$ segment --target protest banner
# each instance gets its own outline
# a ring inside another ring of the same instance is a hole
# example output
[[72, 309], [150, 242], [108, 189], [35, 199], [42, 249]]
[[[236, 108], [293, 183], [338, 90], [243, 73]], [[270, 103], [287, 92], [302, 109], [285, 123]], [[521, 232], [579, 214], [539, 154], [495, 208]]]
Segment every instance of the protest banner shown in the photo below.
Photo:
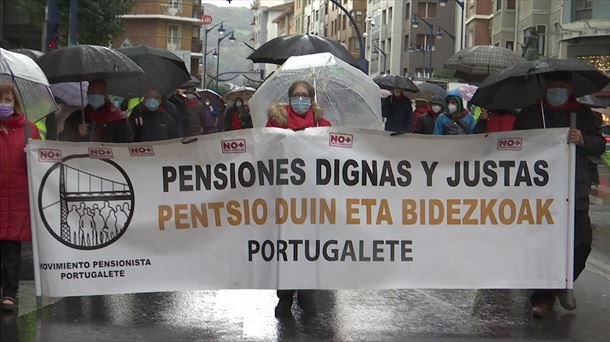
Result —
[[36, 254], [36, 274], [42, 295], [65, 296], [205, 289], [252, 288], [267, 289], [424, 288], [571, 288], [572, 252], [570, 214], [570, 162], [566, 128], [451, 137], [408, 135], [392, 137], [385, 132], [337, 128], [317, 128], [296, 132], [278, 129], [252, 129], [196, 137], [196, 141], [185, 145], [178, 140], [157, 143], [125, 144], [31, 142], [28, 147], [31, 205]]

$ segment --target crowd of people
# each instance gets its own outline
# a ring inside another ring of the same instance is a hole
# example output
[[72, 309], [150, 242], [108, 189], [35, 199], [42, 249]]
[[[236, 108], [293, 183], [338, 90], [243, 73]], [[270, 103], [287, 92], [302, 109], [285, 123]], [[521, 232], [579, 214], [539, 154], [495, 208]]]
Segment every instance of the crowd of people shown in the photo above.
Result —
[[[410, 99], [407, 93], [398, 89], [383, 101], [382, 113], [386, 121], [386, 130], [398, 133], [411, 133], [441, 135], [459, 135], [538, 128], [569, 127], [571, 112], [578, 112], [577, 126], [569, 131], [568, 141], [577, 145], [575, 239], [574, 279], [578, 278], [583, 269], [591, 247], [592, 234], [588, 211], [591, 171], [588, 157], [601, 155], [606, 148], [598, 124], [590, 108], [581, 104], [571, 95], [570, 74], [563, 72], [544, 74], [546, 81], [546, 94], [539, 103], [523, 109], [518, 113], [513, 109], [488, 111], [482, 108], [476, 119], [459, 92], [450, 91], [444, 99], [437, 95], [430, 99]], [[87, 95], [88, 105], [82, 110], [76, 110], [69, 114], [52, 115], [54, 128], [46, 130], [64, 141], [134, 142], [163, 140], [253, 127], [246, 101], [238, 98], [224, 110], [194, 89], [179, 90], [167, 97], [151, 88], [136, 106], [120, 108], [110, 101], [106, 83], [102, 80], [90, 82]], [[20, 242], [31, 238], [29, 217], [27, 176], [24, 152], [26, 127], [30, 138], [39, 138], [37, 128], [26, 120], [14, 86], [4, 83], [0, 88], [0, 146], [1, 154], [0, 201], [0, 238], [2, 245], [2, 265], [3, 309], [16, 309], [18, 285]], [[289, 103], [272, 104], [266, 126], [296, 130], [317, 127], [332, 126], [315, 100], [315, 89], [306, 81], [296, 81], [288, 90]], [[101, 208], [74, 208], [70, 210], [75, 225], [82, 234], [76, 239], [85, 246], [113, 237], [120, 229], [119, 215], [115, 215], [112, 224]], [[575, 301], [568, 290], [536, 290], [532, 296], [533, 314], [538, 317], [546, 316], [558, 298], [563, 307], [570, 310], [575, 309]], [[279, 301], [274, 311], [277, 316], [290, 315], [294, 297], [307, 314], [316, 311], [311, 291], [295, 290], [277, 291]], [[117, 207], [115, 213], [123, 213], [122, 209]], [[131, 115], [124, 114], [128, 108]]]

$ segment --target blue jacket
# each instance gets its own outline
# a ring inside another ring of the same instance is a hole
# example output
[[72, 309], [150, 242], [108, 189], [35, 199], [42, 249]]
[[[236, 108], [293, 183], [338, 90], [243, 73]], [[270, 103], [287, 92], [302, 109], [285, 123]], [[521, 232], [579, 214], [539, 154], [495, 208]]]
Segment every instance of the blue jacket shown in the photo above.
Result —
[[461, 94], [456, 89], [448, 92], [444, 102], [448, 103], [451, 98], [456, 101], [458, 105], [456, 113], [462, 113], [458, 115], [450, 115], [446, 112], [440, 115], [436, 121], [433, 133], [435, 135], [455, 135], [472, 134], [476, 123], [472, 114], [472, 113], [463, 107], [463, 102]]

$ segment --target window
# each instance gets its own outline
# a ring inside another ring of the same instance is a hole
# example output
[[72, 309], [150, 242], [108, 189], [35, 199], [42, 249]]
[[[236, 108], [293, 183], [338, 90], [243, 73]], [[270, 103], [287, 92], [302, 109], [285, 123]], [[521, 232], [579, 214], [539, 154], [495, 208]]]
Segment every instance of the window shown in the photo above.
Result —
[[427, 18], [431, 18], [436, 17], [436, 2], [419, 2], [418, 5], [417, 14], [422, 17]]
[[405, 20], [409, 21], [410, 23], [411, 18], [410, 11], [410, 7], [411, 3], [410, 2], [406, 4], [405, 9]]
[[382, 25], [385, 26], [387, 22], [386, 19], [386, 14], [387, 16], [386, 10], [383, 10], [382, 13]]
[[403, 51], [406, 52], [409, 50], [409, 44], [410, 46], [409, 41], [410, 43], [409, 39], [409, 36], [408, 34], [404, 36]]
[[592, 6], [593, 0], [573, 0], [572, 2], [573, 12], [573, 16], [576, 21], [581, 20], [592, 19]]
[[541, 56], [545, 55], [546, 34], [546, 26], [544, 25], [539, 25], [537, 26], [538, 40], [539, 41], [538, 48], [538, 52]]
[[170, 50], [175, 51], [180, 49], [180, 27], [177, 25], [168, 25], [167, 28], [167, 49]]
[[198, 26], [193, 26], [192, 31], [192, 38], [195, 39], [199, 39], [200, 35], [200, 27]]
[[403, 68], [403, 76], [408, 76], [408, 68]]
[[507, 0], [507, 9], [510, 10], [515, 10], [516, 6], [515, 5], [515, 1], [517, 0]]
[[514, 41], [506, 41], [506, 48], [510, 50], [514, 50]]
[[391, 48], [392, 50], [391, 43], [391, 38], [388, 38], [387, 41], [387, 48], [388, 46], [387, 54], [390, 55], [391, 53]]
[[389, 22], [391, 26], [393, 14], [393, 9], [394, 8], [390, 7], [388, 9], [388, 24]]
[[342, 17], [342, 30], [346, 30], [347, 24], [347, 17], [348, 16], [344, 15]]
[[496, 11], [498, 11], [502, 9], [502, 1], [500, 0], [496, 0]]
[[416, 45], [418, 49], [422, 49], [430, 51], [434, 51], [435, 49], [435, 35], [417, 34], [416, 41]]

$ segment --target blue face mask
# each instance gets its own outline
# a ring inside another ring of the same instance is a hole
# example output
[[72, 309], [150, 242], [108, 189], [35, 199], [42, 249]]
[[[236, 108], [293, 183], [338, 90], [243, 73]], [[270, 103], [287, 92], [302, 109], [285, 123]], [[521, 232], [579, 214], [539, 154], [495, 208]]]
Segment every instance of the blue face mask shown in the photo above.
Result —
[[297, 113], [302, 115], [308, 112], [311, 107], [311, 99], [307, 97], [304, 97], [301, 96], [297, 97], [292, 97], [290, 100], [290, 104], [293, 110]]
[[95, 111], [99, 109], [104, 105], [105, 101], [105, 97], [104, 95], [96, 94], [88, 94], [87, 97], [88, 103], [91, 108]]
[[148, 98], [144, 101], [144, 105], [149, 111], [153, 111], [157, 110], [160, 104], [160, 102], [158, 99], [154, 98]]
[[192, 100], [196, 98], [196, 95], [191, 93], [189, 93], [185, 96], [190, 100]]
[[567, 102], [568, 98], [568, 93], [567, 89], [563, 88], [550, 88], [546, 90], [546, 98], [547, 102], [553, 106], [560, 106]]

